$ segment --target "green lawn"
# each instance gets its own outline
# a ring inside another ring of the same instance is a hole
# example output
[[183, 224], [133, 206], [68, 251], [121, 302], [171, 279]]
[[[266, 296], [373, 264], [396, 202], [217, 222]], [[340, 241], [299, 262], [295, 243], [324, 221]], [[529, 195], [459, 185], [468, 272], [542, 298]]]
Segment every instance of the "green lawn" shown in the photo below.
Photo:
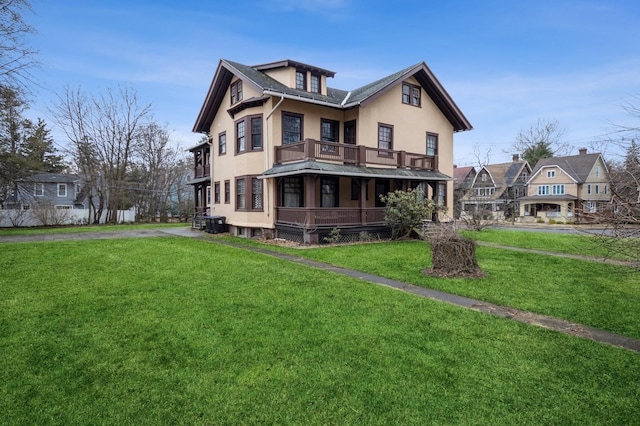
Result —
[[[640, 358], [639, 354], [430, 300], [247, 251], [195, 240], [166, 238], [0, 244], [0, 409], [3, 424], [383, 424], [636, 424], [640, 418]], [[410, 277], [409, 268], [423, 263], [424, 245], [370, 244], [377, 256], [387, 253], [386, 264]], [[349, 247], [315, 249], [347, 257]], [[493, 251], [480, 250], [484, 267]], [[475, 280], [458, 285], [480, 286]]]
[[479, 265], [486, 273], [486, 277], [481, 279], [443, 279], [426, 276], [421, 270], [431, 266], [430, 251], [427, 242], [409, 241], [349, 245], [303, 249], [280, 249], [296, 255], [425, 287], [444, 291], [502, 305], [557, 317], [603, 329], [631, 337], [640, 339], [640, 312], [640, 271], [625, 267], [557, 257], [519, 252], [480, 246], [476, 249]]
[[145, 224], [119, 224], [115, 225], [111, 224], [72, 226], [47, 227], [13, 228], [0, 228], [0, 236], [31, 235], [54, 234], [75, 233], [98, 232], [107, 232], [133, 230], [148, 229], [153, 229], [167, 227], [184, 227], [190, 225], [183, 223], [147, 223]]
[[582, 234], [554, 233], [548, 232], [495, 229], [485, 229], [481, 231], [471, 231], [467, 230], [460, 232], [465, 236], [475, 240], [503, 245], [530, 249], [550, 251], [561, 253], [575, 254], [594, 257], [608, 257], [623, 260], [637, 260], [637, 253], [635, 259], [629, 256], [636, 253], [637, 244], [632, 245], [628, 241], [587, 234], [586, 231]]

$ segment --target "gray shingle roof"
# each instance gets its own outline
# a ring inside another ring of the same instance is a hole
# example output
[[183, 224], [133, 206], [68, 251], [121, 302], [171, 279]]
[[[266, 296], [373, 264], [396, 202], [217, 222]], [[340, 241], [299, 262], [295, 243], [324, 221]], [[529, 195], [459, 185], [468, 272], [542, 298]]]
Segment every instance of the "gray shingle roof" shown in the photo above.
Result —
[[[383, 78], [351, 91], [329, 88], [326, 95], [296, 89], [286, 86], [262, 71], [288, 65], [300, 63], [288, 60], [257, 66], [248, 66], [232, 61], [221, 59], [208, 92], [193, 129], [194, 132], [208, 132], [211, 124], [219, 109], [227, 89], [234, 75], [239, 77], [265, 95], [277, 96], [282, 95], [305, 102], [316, 103], [341, 109], [346, 109], [363, 104], [399, 81], [413, 75], [428, 95], [451, 123], [455, 131], [470, 130], [472, 126], [424, 62], [406, 68]], [[325, 75], [332, 76], [333, 72], [302, 64], [310, 69], [319, 70]]]
[[266, 177], [287, 176], [313, 173], [316, 174], [324, 174], [360, 177], [393, 178], [400, 179], [427, 180], [451, 180], [451, 177], [437, 171], [407, 169], [397, 168], [378, 168], [320, 162], [313, 160], [309, 160], [302, 162], [277, 165], [270, 169], [264, 172], [261, 176]]
[[561, 168], [575, 180], [579, 183], [585, 182], [589, 174], [593, 168], [597, 160], [601, 157], [601, 153], [593, 153], [591, 154], [582, 154], [570, 156], [545, 158], [541, 159], [537, 162], [532, 174], [534, 177], [543, 167], [556, 166]]

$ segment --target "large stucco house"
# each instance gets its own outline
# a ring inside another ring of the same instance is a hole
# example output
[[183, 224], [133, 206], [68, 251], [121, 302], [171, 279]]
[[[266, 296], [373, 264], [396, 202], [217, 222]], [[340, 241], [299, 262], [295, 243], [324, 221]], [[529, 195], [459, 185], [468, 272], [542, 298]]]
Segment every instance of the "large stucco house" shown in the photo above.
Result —
[[610, 177], [604, 159], [600, 153], [587, 153], [587, 149], [580, 149], [578, 155], [539, 159], [528, 181], [528, 191], [526, 197], [520, 198], [520, 219], [525, 222], [540, 221], [582, 222], [599, 217], [609, 208], [611, 199], [610, 188]]
[[[397, 189], [421, 187], [426, 195], [453, 212], [453, 137], [455, 132], [470, 130], [472, 126], [424, 61], [359, 88], [349, 91], [330, 88], [328, 82], [336, 73], [323, 68], [290, 60], [251, 66], [221, 59], [192, 130], [208, 136], [210, 149], [202, 145], [192, 148], [199, 167], [209, 168], [209, 173], [201, 170], [193, 189], [200, 194], [196, 208], [203, 212], [207, 207], [204, 186], [211, 186], [209, 214], [224, 217], [231, 233], [248, 237], [268, 235], [307, 242], [319, 242], [334, 228], [339, 228], [342, 234], [385, 233], [382, 203], [379, 196]], [[439, 220], [447, 220], [448, 216], [442, 215]]]

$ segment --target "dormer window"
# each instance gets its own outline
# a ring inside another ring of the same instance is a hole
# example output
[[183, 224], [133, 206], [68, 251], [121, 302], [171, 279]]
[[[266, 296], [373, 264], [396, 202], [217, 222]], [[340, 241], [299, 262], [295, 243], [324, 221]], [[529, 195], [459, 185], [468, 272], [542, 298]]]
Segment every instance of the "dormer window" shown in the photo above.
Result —
[[302, 71], [296, 71], [296, 89], [303, 90], [307, 91], [306, 76], [306, 72]]
[[242, 80], [238, 80], [232, 84], [231, 87], [231, 103], [232, 105], [237, 103], [238, 102], [242, 101], [243, 97], [243, 95]]
[[407, 83], [402, 83], [402, 103], [406, 104], [419, 107], [420, 105], [420, 99], [421, 91], [420, 87]]
[[321, 78], [320, 76], [316, 74], [312, 74], [311, 76], [310, 85], [310, 91], [316, 93], [320, 93], [321, 91]]

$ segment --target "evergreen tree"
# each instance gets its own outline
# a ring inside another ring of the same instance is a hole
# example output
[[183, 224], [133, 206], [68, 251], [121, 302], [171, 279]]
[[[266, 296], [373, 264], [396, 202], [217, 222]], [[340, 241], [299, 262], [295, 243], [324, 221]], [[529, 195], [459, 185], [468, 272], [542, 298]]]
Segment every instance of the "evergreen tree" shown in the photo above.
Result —
[[554, 156], [554, 154], [548, 142], [542, 140], [532, 145], [531, 145], [524, 150], [522, 154], [523, 159], [525, 160], [534, 168], [536, 164], [540, 159], [545, 158], [550, 158]]
[[24, 141], [21, 147], [21, 154], [25, 157], [28, 167], [34, 171], [41, 171], [53, 173], [58, 173], [63, 171], [66, 167], [63, 156], [59, 155], [54, 145], [54, 141], [46, 124], [41, 118], [38, 118], [38, 123], [34, 126], [29, 122], [29, 132]]

